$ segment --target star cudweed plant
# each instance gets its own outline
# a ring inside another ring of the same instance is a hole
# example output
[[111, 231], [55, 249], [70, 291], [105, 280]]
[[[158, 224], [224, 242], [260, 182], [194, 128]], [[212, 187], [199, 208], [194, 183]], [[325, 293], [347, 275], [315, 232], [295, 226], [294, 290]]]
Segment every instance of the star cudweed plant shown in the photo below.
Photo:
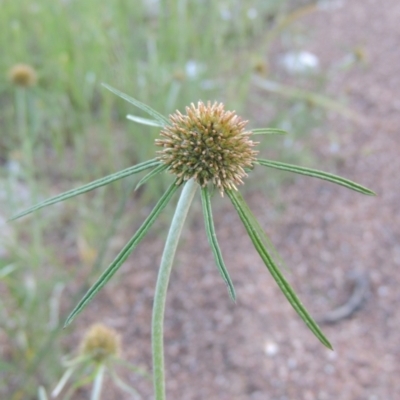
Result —
[[[119, 334], [113, 329], [109, 328], [102, 324], [98, 323], [91, 326], [83, 338], [80, 344], [79, 354], [76, 357], [64, 359], [64, 364], [67, 368], [62, 377], [52, 392], [51, 397], [65, 400], [70, 399], [73, 393], [79, 388], [93, 382], [91, 393], [91, 400], [100, 400], [105, 376], [107, 373], [111, 378], [112, 382], [121, 390], [131, 395], [133, 399], [138, 400], [142, 398], [136, 390], [124, 382], [118, 375], [116, 368], [118, 365], [126, 367], [138, 374], [147, 378], [147, 373], [139, 368], [124, 361], [121, 357], [121, 340]], [[71, 380], [75, 374], [75, 378], [67, 391], [65, 389], [69, 380]]]
[[196, 190], [200, 189], [207, 236], [219, 271], [227, 286], [232, 300], [236, 298], [234, 287], [224, 262], [215, 231], [211, 205], [211, 197], [216, 189], [222, 196], [227, 195], [237, 212], [254, 246], [274, 279], [291, 305], [315, 336], [328, 348], [332, 348], [331, 344], [302, 304], [276, 264], [268, 245], [269, 240], [237, 188], [256, 166], [268, 167], [292, 172], [322, 179], [341, 185], [367, 195], [375, 195], [372, 191], [347, 179], [325, 172], [275, 161], [258, 158], [258, 151], [254, 150], [257, 143], [252, 138], [264, 134], [283, 134], [286, 132], [273, 128], [257, 129], [247, 132], [245, 128], [247, 123], [232, 111], [226, 111], [222, 103], [199, 103], [186, 108], [186, 114], [182, 114], [178, 111], [167, 118], [148, 106], [106, 85], [104, 86], [111, 91], [147, 113], [152, 119], [147, 119], [133, 115], [128, 115], [128, 119], [143, 124], [160, 127], [160, 137], [155, 143], [159, 148], [155, 158], [92, 182], [49, 199], [17, 215], [13, 219], [18, 218], [44, 207], [86, 192], [128, 176], [147, 170], [152, 170], [139, 181], [138, 187], [156, 175], [165, 172], [175, 176], [175, 180], [162, 196], [143, 224], [77, 305], [66, 320], [66, 326], [77, 316], [116, 272], [148, 231], [158, 216], [178, 190], [183, 187], [169, 231], [161, 261], [155, 293], [152, 322], [153, 377], [156, 400], [165, 399], [165, 381], [163, 347], [163, 323], [167, 288], [174, 256], [184, 221]]

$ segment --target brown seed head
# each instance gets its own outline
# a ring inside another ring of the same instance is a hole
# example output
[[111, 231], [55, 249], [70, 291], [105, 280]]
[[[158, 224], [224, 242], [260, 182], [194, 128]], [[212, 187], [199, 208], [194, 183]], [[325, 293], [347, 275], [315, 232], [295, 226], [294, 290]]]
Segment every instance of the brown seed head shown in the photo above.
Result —
[[222, 103], [209, 103], [198, 102], [197, 108], [192, 102], [191, 107], [186, 107], [186, 115], [183, 115], [178, 111], [170, 116], [170, 124], [164, 127], [160, 134], [161, 138], [156, 140], [156, 145], [164, 147], [158, 152], [160, 161], [169, 166], [169, 171], [179, 177], [178, 184], [193, 178], [202, 186], [206, 186], [209, 182], [216, 186], [222, 195], [225, 189], [236, 189], [236, 185], [243, 184], [242, 178], [246, 176], [245, 168], [252, 168], [257, 152], [252, 148], [257, 144], [250, 139], [251, 132], [244, 129], [247, 123], [237, 116], [234, 111], [225, 111]]
[[23, 87], [30, 87], [36, 84], [37, 80], [37, 76], [36, 72], [30, 65], [24, 64], [16, 64], [10, 69], [9, 74], [9, 78], [12, 83], [18, 86]]
[[102, 362], [111, 356], [118, 356], [121, 348], [120, 341], [120, 337], [116, 331], [107, 327], [102, 324], [96, 324], [91, 326], [82, 341], [80, 348], [80, 353], [83, 355], [89, 356], [97, 362]]

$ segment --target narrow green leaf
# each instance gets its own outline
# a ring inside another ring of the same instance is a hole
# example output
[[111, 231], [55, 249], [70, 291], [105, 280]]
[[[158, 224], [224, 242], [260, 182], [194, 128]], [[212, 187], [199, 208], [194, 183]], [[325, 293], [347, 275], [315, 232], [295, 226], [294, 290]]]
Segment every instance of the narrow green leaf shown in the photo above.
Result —
[[137, 374], [144, 377], [144, 378], [149, 379], [151, 380], [152, 376], [146, 371], [142, 368], [136, 366], [124, 360], [119, 357], [113, 357], [112, 359], [113, 363], [118, 364], [125, 367], [136, 374]]
[[136, 390], [132, 387], [127, 384], [120, 378], [118, 376], [114, 370], [110, 368], [110, 371], [111, 377], [115, 384], [117, 386], [124, 391], [132, 396], [132, 398], [137, 400], [142, 398]]
[[45, 390], [43, 386], [39, 386], [38, 391], [38, 400], [48, 400], [48, 398]]
[[104, 376], [106, 368], [105, 364], [100, 364], [97, 369], [97, 370], [93, 384], [92, 389], [90, 400], [100, 400], [100, 397], [103, 385]]
[[103, 86], [118, 96], [139, 108], [154, 118], [162, 124], [162, 126], [168, 125], [170, 123], [168, 119], [164, 116], [149, 106], [133, 98], [114, 88], [104, 83], [102, 83]]
[[258, 129], [253, 129], [252, 132], [254, 134], [266, 134], [279, 135], [283, 135], [287, 134], [287, 132], [283, 130], [275, 128], [256, 128]]
[[157, 159], [153, 159], [136, 165], [115, 173], [91, 182], [83, 186], [68, 191], [61, 194], [48, 199], [25, 210], [13, 216], [10, 220], [14, 220], [38, 210], [42, 208], [68, 199], [92, 190], [102, 186], [106, 185], [119, 179], [138, 173], [142, 171], [159, 165], [159, 161]]
[[143, 177], [138, 183], [135, 188], [135, 191], [139, 189], [140, 185], [141, 186], [153, 177], [160, 173], [168, 168], [168, 166], [164, 164], [160, 163], [160, 165], [159, 165], [150, 172]]
[[63, 360], [63, 365], [65, 365], [67, 367], [77, 367], [84, 364], [88, 363], [92, 359], [92, 355], [88, 354], [90, 355], [83, 355], [75, 357], [71, 359]]
[[140, 124], [156, 127], [164, 127], [165, 125], [166, 124], [155, 120], [152, 120], [129, 114], [127, 115], [127, 119], [131, 120]]
[[268, 252], [257, 232], [261, 227], [257, 229], [254, 227], [251, 221], [256, 221], [255, 218], [242, 197], [239, 192], [236, 192], [232, 190], [226, 190], [227, 193], [231, 201], [244, 225], [255, 248], [261, 257], [279, 287], [289, 302], [301, 318], [318, 339], [328, 348], [333, 349], [327, 338], [324, 335], [317, 324], [305, 308], [289, 284], [281, 273]]
[[[96, 377], [97, 372], [97, 368], [93, 369], [93, 357], [92, 360], [83, 365], [82, 364], [76, 374], [75, 373], [76, 377], [71, 384], [71, 389], [70, 387], [72, 393], [68, 396], [65, 396], [69, 400], [71, 397], [73, 392], [77, 389], [85, 385], [91, 384], [94, 380]], [[87, 372], [90, 371], [89, 375]], [[65, 400], [64, 396], [63, 400]]]
[[52, 397], [57, 397], [61, 392], [72, 375], [75, 372], [76, 368], [77, 367], [71, 367], [67, 369], [58, 383], [54, 389], [51, 394]]
[[260, 225], [257, 219], [252, 212], [248, 214], [250, 224], [256, 229], [257, 233], [262, 241], [264, 245], [268, 250], [272, 257], [274, 261], [280, 268], [285, 270], [290, 271], [288, 267], [282, 258], [270, 239], [264, 230]]
[[207, 234], [208, 240], [213, 252], [214, 258], [220, 273], [226, 284], [227, 284], [229, 293], [233, 301], [237, 300], [234, 287], [231, 279], [227, 270], [225, 266], [220, 248], [217, 239], [213, 219], [211, 206], [210, 193], [207, 187], [203, 187], [201, 190], [201, 195], [205, 225]]
[[64, 325], [64, 327], [68, 326], [73, 320], [87, 305], [93, 298], [105, 285], [117, 271], [132, 252], [140, 241], [142, 240], [158, 216], [168, 203], [173, 195], [177, 190], [179, 186], [176, 184], [176, 180], [166, 191], [147, 218], [138, 230], [124, 247], [111, 264], [107, 268], [79, 302], [68, 317]]
[[348, 188], [366, 195], [375, 195], [375, 193], [369, 189], [363, 186], [349, 180], [333, 174], [313, 169], [284, 163], [280, 162], [262, 159], [257, 159], [256, 163], [257, 163], [263, 166], [270, 167], [291, 172], [305, 175], [325, 180]]
[[273, 81], [261, 78], [257, 76], [253, 76], [253, 82], [259, 87], [270, 92], [276, 93], [284, 97], [306, 101], [311, 104], [329, 110], [339, 113], [345, 117], [353, 120], [359, 122], [363, 121], [362, 116], [352, 111], [347, 106], [330, 98], [311, 91], [309, 91], [286, 85]]

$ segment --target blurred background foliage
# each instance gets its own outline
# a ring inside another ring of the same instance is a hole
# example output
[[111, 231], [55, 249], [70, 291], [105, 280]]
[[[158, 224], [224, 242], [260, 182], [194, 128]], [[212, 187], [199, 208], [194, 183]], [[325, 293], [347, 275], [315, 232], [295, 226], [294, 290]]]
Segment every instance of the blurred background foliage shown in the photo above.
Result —
[[[271, 126], [290, 131], [291, 137], [264, 139], [261, 148], [272, 155], [311, 162], [312, 158], [295, 140], [321, 122], [326, 108], [345, 113], [345, 108], [317, 93], [324, 87], [329, 72], [321, 73], [317, 57], [304, 51], [309, 33], [292, 24], [304, 15], [315, 10], [319, 4], [282, 0], [195, 0], [111, 0], [107, 2], [67, 0], [0, 0], [0, 129], [0, 227], [0, 397], [14, 400], [35, 398], [39, 384], [50, 389], [62, 374], [61, 355], [67, 351], [59, 338], [64, 316], [70, 306], [60, 307], [61, 295], [71, 305], [88, 286], [100, 269], [119, 247], [115, 236], [140, 220], [166, 185], [162, 179], [133, 195], [131, 179], [86, 195], [79, 201], [72, 201], [12, 224], [6, 223], [7, 218], [18, 210], [48, 196], [141, 161], [154, 157], [156, 129], [126, 121], [126, 113], [141, 114], [129, 105], [100, 86], [105, 82], [166, 114], [199, 100], [218, 100], [253, 122], [250, 127]], [[37, 75], [29, 86], [16, 82], [12, 68], [21, 63], [31, 66]], [[139, 211], [121, 219], [122, 212], [129, 203]], [[302, 90], [282, 84], [292, 76]], [[287, 55], [278, 62], [275, 56], [277, 52]], [[270, 181], [268, 189], [279, 183], [279, 173], [278, 180]], [[350, 59], [335, 67], [346, 67]]]

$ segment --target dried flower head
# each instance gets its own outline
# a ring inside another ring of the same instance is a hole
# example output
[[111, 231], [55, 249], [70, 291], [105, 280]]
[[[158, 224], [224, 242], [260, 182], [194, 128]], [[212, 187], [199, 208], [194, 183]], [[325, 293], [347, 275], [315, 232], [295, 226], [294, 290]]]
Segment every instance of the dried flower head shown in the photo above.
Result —
[[244, 129], [247, 122], [238, 117], [234, 111], [225, 111], [222, 103], [209, 103], [198, 102], [197, 107], [192, 103], [190, 107], [186, 107], [186, 115], [182, 115], [179, 111], [169, 117], [171, 123], [164, 127], [160, 133], [162, 138], [156, 140], [156, 144], [164, 149], [158, 152], [160, 161], [169, 167], [169, 171], [179, 177], [178, 184], [193, 178], [204, 188], [209, 182], [216, 186], [221, 193], [228, 189], [236, 189], [236, 185], [243, 184], [242, 178], [247, 176], [245, 169], [252, 169], [258, 152], [252, 149], [257, 144], [250, 139], [252, 132]]
[[37, 74], [34, 68], [29, 65], [20, 63], [22, 64], [17, 64], [12, 67], [9, 72], [9, 78], [12, 83], [18, 86], [25, 87], [30, 87], [36, 84], [37, 80]]
[[107, 327], [102, 324], [96, 324], [91, 326], [82, 341], [80, 350], [81, 354], [89, 356], [99, 363], [111, 356], [119, 356], [121, 346], [120, 343], [120, 336], [116, 331]]

